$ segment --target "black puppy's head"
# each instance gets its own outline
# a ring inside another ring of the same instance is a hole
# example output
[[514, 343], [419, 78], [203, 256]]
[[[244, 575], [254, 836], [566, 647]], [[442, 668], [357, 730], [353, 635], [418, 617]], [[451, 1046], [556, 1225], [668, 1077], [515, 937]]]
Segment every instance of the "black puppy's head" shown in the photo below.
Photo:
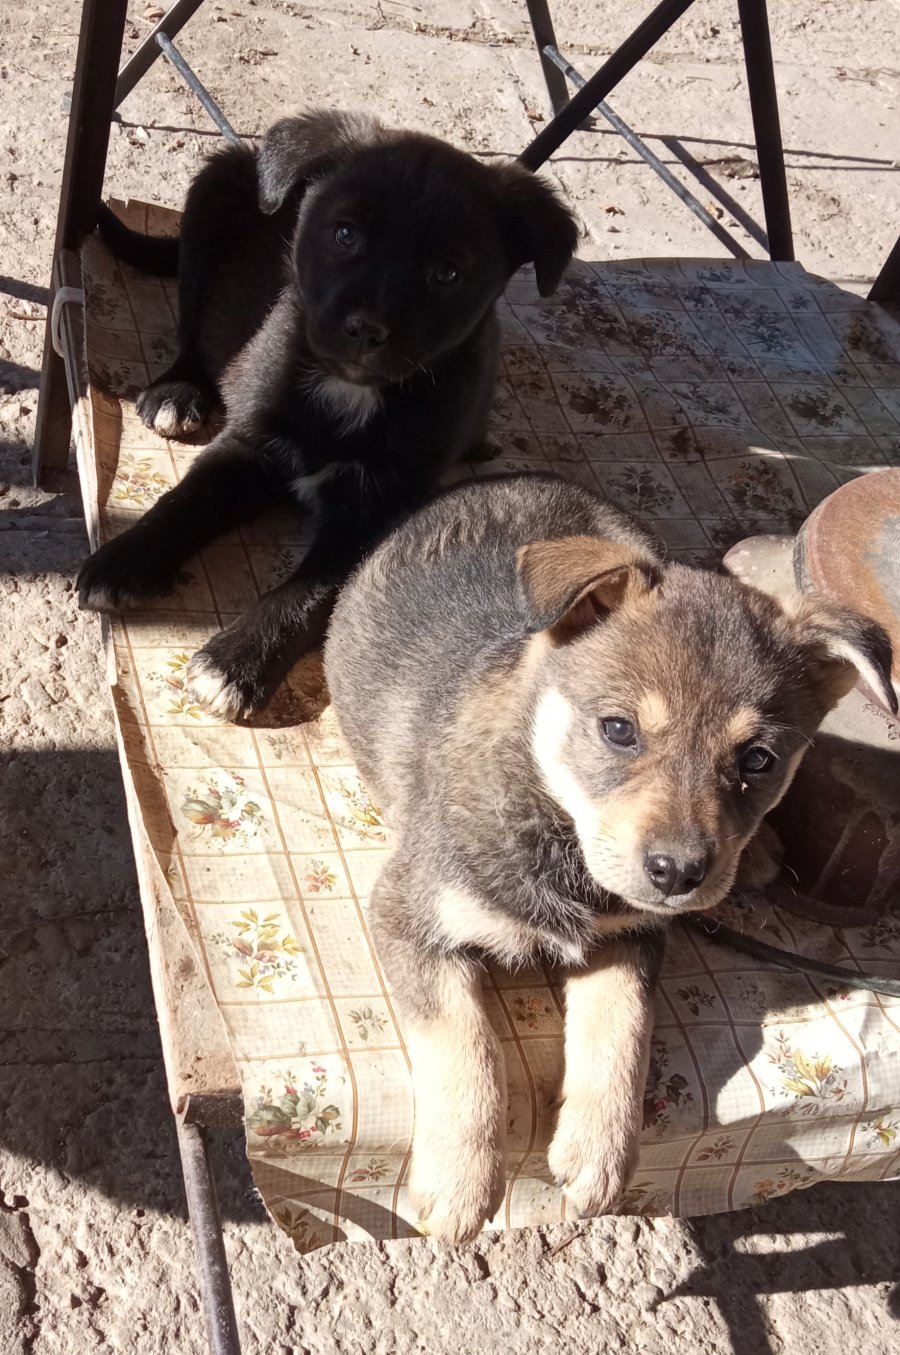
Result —
[[547, 183], [516, 165], [488, 166], [434, 138], [414, 133], [389, 132], [369, 119], [325, 112], [278, 123], [267, 136], [260, 151], [260, 199], [263, 210], [274, 211], [298, 183], [307, 182], [295, 243], [295, 273], [306, 311], [308, 341], [315, 355], [337, 377], [362, 385], [399, 381], [425, 368], [466, 339], [500, 295], [513, 272], [528, 261], [534, 264], [538, 289], [543, 296], [553, 292], [576, 247], [578, 230], [570, 213]]

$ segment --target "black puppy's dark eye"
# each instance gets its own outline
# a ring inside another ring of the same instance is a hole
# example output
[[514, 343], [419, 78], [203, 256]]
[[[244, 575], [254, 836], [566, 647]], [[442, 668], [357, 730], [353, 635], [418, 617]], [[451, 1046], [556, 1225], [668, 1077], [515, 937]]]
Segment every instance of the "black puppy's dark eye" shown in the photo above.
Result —
[[450, 286], [458, 282], [461, 276], [459, 268], [453, 264], [445, 263], [434, 269], [431, 276], [432, 281], [441, 286]]
[[752, 746], [743, 752], [740, 759], [739, 766], [741, 774], [758, 775], [767, 772], [774, 765], [775, 757], [771, 752], [762, 746]]
[[634, 747], [637, 741], [637, 731], [634, 724], [630, 720], [615, 717], [601, 720], [601, 729], [603, 736], [607, 742], [617, 747]]
[[352, 248], [357, 242], [357, 233], [355, 228], [351, 225], [347, 223], [341, 223], [334, 228], [334, 238], [337, 244], [345, 248]]

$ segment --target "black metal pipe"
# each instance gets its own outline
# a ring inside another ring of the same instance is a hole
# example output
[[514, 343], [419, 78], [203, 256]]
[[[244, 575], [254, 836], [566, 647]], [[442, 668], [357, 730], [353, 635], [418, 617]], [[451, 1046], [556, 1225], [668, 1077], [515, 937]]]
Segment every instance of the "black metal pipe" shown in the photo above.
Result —
[[[766, 233], [764, 227], [757, 223], [747, 210], [710, 174], [706, 166], [696, 160], [678, 137], [665, 135], [659, 138], [664, 146], [697, 181], [737, 222], [743, 229], [762, 249], [766, 248]], [[690, 137], [683, 140], [690, 141]]]
[[[648, 164], [663, 181], [715, 237], [737, 258], [750, 258], [749, 254], [681, 182], [638, 135], [605, 101], [601, 101], [595, 108], [625, 140], [644, 162]], [[580, 74], [559, 52], [555, 46], [548, 46], [544, 50], [546, 56], [578, 90], [588, 83]]]
[[541, 62], [545, 82], [553, 114], [559, 113], [568, 103], [569, 97], [566, 81], [553, 61], [548, 55], [547, 48], [557, 49], [556, 38], [547, 0], [527, 0], [527, 7], [536, 46]]
[[787, 261], [795, 259], [789, 205], [766, 0], [738, 0], [741, 30], [768, 239], [768, 251], [772, 259]]
[[898, 239], [878, 275], [868, 295], [868, 300], [884, 305], [900, 306], [900, 239]]
[[663, 0], [646, 18], [518, 157], [520, 163], [530, 170], [536, 170], [548, 159], [592, 111], [647, 53], [692, 4], [694, 0]]
[[177, 1117], [177, 1130], [188, 1209], [192, 1229], [206, 1330], [211, 1355], [242, 1355], [216, 1193], [207, 1155], [203, 1132], [194, 1124]]
[[156, 40], [160, 49], [201, 103], [224, 138], [232, 145], [241, 145], [242, 142], [218, 106], [209, 94], [185, 59], [164, 33], [158, 33]]
[[148, 36], [118, 73], [113, 106], [119, 106], [161, 54], [157, 38], [160, 33], [172, 39], [177, 35], [202, 4], [204, 0], [174, 0], [173, 4], [159, 20]]

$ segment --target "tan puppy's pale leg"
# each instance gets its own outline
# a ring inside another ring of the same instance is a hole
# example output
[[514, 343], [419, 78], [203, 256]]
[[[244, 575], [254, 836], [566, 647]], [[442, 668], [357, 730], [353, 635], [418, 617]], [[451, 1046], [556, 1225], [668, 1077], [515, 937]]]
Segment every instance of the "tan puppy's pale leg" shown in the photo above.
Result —
[[409, 1195], [428, 1234], [455, 1244], [472, 1238], [499, 1207], [505, 1190], [504, 1147], [506, 1088], [504, 1056], [483, 1008], [479, 968], [453, 954], [427, 964], [428, 1001], [432, 1009], [427, 1018], [405, 1019], [404, 1030], [412, 1063], [415, 1104], [415, 1124]]
[[564, 1098], [548, 1157], [551, 1170], [575, 1208], [582, 1214], [608, 1213], [622, 1195], [636, 1165], [653, 1011], [651, 992], [659, 945], [652, 936], [648, 940], [626, 939], [605, 942], [592, 957], [589, 968], [566, 979]]

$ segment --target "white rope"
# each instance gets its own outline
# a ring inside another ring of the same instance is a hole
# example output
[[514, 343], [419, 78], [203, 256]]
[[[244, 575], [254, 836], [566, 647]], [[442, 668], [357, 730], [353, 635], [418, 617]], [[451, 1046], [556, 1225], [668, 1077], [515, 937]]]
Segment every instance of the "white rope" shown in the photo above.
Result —
[[51, 313], [51, 339], [54, 350], [59, 356], [64, 357], [59, 329], [62, 307], [68, 303], [75, 303], [84, 306], [85, 299], [84, 292], [81, 288], [69, 286], [62, 286], [57, 289], [54, 295]]

